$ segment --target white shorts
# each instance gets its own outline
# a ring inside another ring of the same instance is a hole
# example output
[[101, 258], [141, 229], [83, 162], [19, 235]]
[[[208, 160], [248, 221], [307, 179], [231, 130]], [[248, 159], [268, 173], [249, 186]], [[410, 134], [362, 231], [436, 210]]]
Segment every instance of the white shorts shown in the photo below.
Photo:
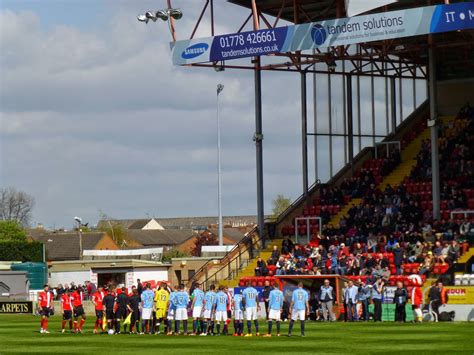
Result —
[[175, 316], [175, 309], [171, 308], [168, 309], [167, 318], [169, 320], [173, 320]]
[[256, 320], [257, 320], [257, 307], [248, 307], [245, 309], [246, 319], [247, 321]]
[[234, 313], [234, 319], [237, 320], [243, 320], [243, 311], [241, 310], [235, 310]]
[[144, 320], [148, 320], [152, 319], [152, 310], [153, 312], [152, 308], [143, 308], [142, 311], [142, 319]]
[[227, 320], [227, 311], [216, 311], [215, 314], [215, 320], [219, 322], [220, 321], [226, 322]]
[[294, 310], [291, 315], [291, 319], [295, 321], [297, 320], [304, 321], [305, 319], [306, 311], [304, 310]]
[[185, 308], [177, 308], [175, 312], [175, 320], [179, 321], [180, 320], [187, 320], [188, 318], [187, 309]]
[[211, 319], [212, 314], [211, 310], [205, 309], [203, 313], [203, 318], [207, 319]]
[[202, 312], [202, 308], [200, 305], [199, 307], [195, 307], [193, 308], [192, 317], [195, 318], [201, 318]]
[[280, 310], [270, 309], [268, 319], [271, 320], [281, 321], [281, 312]]

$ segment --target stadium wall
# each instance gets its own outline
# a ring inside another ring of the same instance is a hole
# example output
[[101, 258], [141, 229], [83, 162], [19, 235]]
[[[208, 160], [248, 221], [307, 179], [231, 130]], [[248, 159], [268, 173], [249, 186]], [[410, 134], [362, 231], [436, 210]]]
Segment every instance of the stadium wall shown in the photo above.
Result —
[[438, 82], [437, 92], [438, 100], [438, 113], [443, 116], [449, 115], [449, 116], [457, 114], [460, 108], [468, 102], [472, 105], [474, 102], [474, 78], [471, 79], [442, 81]]

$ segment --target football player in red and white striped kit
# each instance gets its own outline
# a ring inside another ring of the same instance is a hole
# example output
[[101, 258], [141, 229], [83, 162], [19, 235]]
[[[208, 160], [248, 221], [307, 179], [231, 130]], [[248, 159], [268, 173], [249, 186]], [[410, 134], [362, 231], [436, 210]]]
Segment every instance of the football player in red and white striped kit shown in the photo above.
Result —
[[43, 291], [38, 294], [38, 304], [39, 312], [41, 316], [41, 328], [40, 333], [45, 334], [49, 333], [47, 330], [49, 318], [52, 313], [54, 313], [53, 296], [49, 289], [49, 286], [46, 284]]
[[72, 313], [73, 307], [71, 297], [71, 292], [68, 288], [65, 293], [61, 295], [60, 301], [61, 303], [61, 307], [63, 316], [62, 325], [62, 333], [65, 333], [65, 326], [68, 321], [69, 323], [69, 330], [72, 331]]

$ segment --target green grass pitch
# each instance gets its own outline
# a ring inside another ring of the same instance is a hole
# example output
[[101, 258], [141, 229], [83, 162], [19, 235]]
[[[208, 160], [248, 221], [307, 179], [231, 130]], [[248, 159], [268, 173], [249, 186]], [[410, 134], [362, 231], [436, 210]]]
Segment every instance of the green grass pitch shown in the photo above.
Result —
[[[60, 334], [60, 319], [57, 315], [50, 319], [49, 334], [39, 334], [39, 318], [29, 315], [0, 315], [0, 354], [17, 353], [47, 353], [110, 354], [133, 354], [151, 352], [184, 354], [182, 353], [194, 353], [276, 353], [296, 354], [301, 353], [380, 353], [407, 354], [411, 353], [474, 354], [474, 323], [463, 322], [411, 324], [398, 324], [390, 322], [376, 323], [334, 323], [306, 322], [306, 338], [300, 338], [299, 324], [296, 324], [291, 339], [285, 336], [268, 338], [256, 337], [251, 338], [226, 336], [214, 337], [200, 337], [153, 335], [92, 335], [94, 317], [89, 317], [84, 328], [84, 334]], [[288, 323], [282, 323], [282, 333], [286, 335]], [[266, 325], [261, 321], [261, 333], [265, 333]]]

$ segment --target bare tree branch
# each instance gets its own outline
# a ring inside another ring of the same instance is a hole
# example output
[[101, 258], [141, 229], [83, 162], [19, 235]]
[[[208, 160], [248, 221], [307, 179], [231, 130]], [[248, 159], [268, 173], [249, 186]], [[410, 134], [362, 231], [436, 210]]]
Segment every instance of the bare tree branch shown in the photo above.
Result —
[[12, 187], [8, 187], [6, 188], [0, 188], [0, 220], [14, 220], [20, 223], [24, 226], [28, 226], [31, 220], [32, 216], [32, 212], [35, 202], [34, 198], [23, 191], [19, 191]]

